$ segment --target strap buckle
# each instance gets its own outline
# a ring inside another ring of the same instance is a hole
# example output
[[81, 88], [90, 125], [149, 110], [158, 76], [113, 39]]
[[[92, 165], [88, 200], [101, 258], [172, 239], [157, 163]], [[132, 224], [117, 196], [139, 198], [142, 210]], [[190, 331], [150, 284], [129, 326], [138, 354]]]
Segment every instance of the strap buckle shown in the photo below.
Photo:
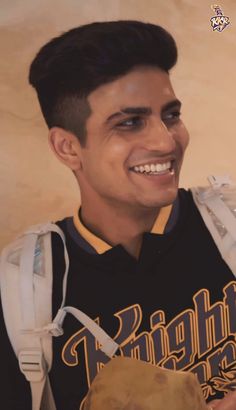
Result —
[[214, 189], [220, 188], [224, 186], [228, 186], [233, 185], [233, 182], [230, 176], [228, 175], [223, 175], [219, 176], [213, 175], [209, 175], [207, 179], [213, 188]]
[[46, 363], [42, 351], [37, 349], [33, 350], [29, 350], [21, 350], [18, 357], [20, 369], [21, 371], [29, 382], [38, 382], [42, 380], [45, 376], [46, 372]]

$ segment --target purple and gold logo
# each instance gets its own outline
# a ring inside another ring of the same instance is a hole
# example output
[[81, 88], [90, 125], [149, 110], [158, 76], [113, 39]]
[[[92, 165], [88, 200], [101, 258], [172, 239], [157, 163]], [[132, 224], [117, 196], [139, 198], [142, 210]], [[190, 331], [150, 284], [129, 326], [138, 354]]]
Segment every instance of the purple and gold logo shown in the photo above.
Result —
[[215, 11], [216, 15], [210, 19], [212, 28], [213, 28], [213, 31], [217, 30], [217, 31], [221, 32], [230, 24], [229, 19], [229, 17], [223, 15], [223, 12], [220, 6], [216, 5], [212, 5], [211, 8]]

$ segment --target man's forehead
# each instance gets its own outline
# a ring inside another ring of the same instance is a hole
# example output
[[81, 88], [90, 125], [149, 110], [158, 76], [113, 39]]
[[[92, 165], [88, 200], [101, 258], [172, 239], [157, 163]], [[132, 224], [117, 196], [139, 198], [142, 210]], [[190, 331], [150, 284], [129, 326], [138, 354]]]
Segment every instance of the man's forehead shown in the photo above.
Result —
[[125, 75], [110, 83], [100, 86], [90, 94], [88, 98], [91, 108], [94, 113], [97, 112], [107, 114], [120, 110], [124, 107], [133, 106], [145, 106], [155, 104], [163, 105], [172, 100], [176, 99], [174, 92], [169, 79], [169, 75], [161, 70], [149, 68], [145, 70], [135, 70]]
[[140, 91], [143, 92], [149, 87], [159, 88], [160, 92], [168, 93], [172, 91], [172, 86], [169, 77], [168, 73], [156, 68], [139, 68], [131, 71], [109, 83], [103, 84], [95, 89], [90, 95], [90, 98], [104, 96], [105, 94], [107, 98], [113, 97], [115, 93], [124, 92], [131, 95]]

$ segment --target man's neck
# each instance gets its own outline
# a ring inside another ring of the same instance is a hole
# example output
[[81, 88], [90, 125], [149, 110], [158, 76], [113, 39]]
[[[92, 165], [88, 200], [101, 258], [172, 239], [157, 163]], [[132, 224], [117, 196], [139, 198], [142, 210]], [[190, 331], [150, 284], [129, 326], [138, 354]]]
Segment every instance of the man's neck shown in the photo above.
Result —
[[144, 210], [135, 211], [118, 208], [112, 208], [106, 204], [100, 207], [96, 203], [96, 209], [91, 202], [85, 204], [82, 202], [81, 214], [80, 215], [82, 223], [86, 226], [87, 229], [110, 245], [113, 246], [121, 244], [127, 252], [137, 259], [139, 256], [142, 242], [143, 232], [150, 232], [159, 213], [160, 209]]

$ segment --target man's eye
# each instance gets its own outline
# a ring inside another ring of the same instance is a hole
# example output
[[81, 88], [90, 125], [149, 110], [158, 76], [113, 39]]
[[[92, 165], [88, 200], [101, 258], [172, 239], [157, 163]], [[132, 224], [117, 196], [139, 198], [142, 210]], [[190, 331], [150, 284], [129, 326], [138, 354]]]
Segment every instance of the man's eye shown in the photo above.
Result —
[[141, 117], [137, 116], [135, 117], [133, 117], [121, 122], [116, 125], [116, 128], [137, 128], [143, 125], [143, 119]]
[[175, 121], [180, 119], [180, 117], [181, 113], [179, 111], [175, 111], [175, 112], [170, 113], [164, 116], [163, 119], [163, 120], [170, 121]]

